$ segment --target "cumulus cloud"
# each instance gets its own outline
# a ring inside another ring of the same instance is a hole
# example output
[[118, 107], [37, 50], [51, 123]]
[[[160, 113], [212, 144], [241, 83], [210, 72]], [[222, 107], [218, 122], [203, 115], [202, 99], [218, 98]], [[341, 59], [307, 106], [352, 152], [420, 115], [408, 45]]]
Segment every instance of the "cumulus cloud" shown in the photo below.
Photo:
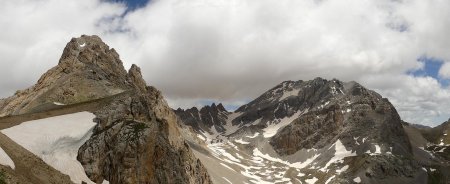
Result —
[[32, 84], [41, 73], [55, 64], [69, 38], [83, 34], [98, 34], [111, 46], [117, 49], [127, 67], [133, 62], [140, 66], [148, 83], [161, 89], [173, 108], [200, 105], [207, 101], [219, 101], [234, 106], [245, 103], [284, 80], [308, 80], [316, 77], [337, 78], [346, 81], [355, 80], [389, 98], [397, 108], [403, 119], [415, 123], [434, 125], [450, 117], [450, 106], [443, 102], [450, 100], [448, 89], [440, 84], [437, 79], [424, 76], [411, 76], [409, 72], [423, 68], [423, 63], [416, 60], [424, 55], [442, 60], [444, 64], [439, 73], [442, 77], [449, 77], [450, 39], [447, 35], [450, 25], [450, 2], [443, 0], [405, 0], [401, 1], [385, 0], [343, 0], [339, 1], [319, 0], [286, 1], [264, 0], [259, 1], [245, 0], [152, 0], [147, 6], [124, 14], [124, 5], [104, 1], [82, 0], [65, 1], [51, 0], [30, 1], [20, 0], [0, 3], [0, 27], [8, 27], [0, 37], [1, 72], [4, 79], [0, 81], [3, 97], [18, 88], [23, 88]]
[[447, 62], [443, 64], [439, 71], [439, 75], [444, 78], [449, 79], [450, 77], [450, 62]]

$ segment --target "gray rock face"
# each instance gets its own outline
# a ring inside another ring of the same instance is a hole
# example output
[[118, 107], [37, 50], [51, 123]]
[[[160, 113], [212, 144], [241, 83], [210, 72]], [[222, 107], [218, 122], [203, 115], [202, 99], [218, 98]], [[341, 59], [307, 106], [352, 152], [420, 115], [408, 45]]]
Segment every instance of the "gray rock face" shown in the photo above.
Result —
[[[325, 101], [324, 105], [315, 106], [311, 106], [307, 112], [282, 129], [271, 139], [270, 143], [280, 155], [287, 155], [292, 154], [301, 149], [321, 148], [340, 139], [347, 148], [355, 148], [360, 146], [350, 144], [357, 137], [365, 138], [365, 142], [372, 142], [381, 145], [381, 150], [392, 150], [392, 154], [411, 155], [411, 147], [407, 136], [403, 130], [400, 118], [394, 107], [385, 99], [375, 92], [368, 90], [356, 83], [343, 85], [341, 82], [331, 81], [322, 85], [326, 89], [316, 88], [307, 88], [301, 91], [299, 96], [304, 96], [303, 92], [308, 96], [313, 96], [318, 95], [321, 101]], [[336, 83], [335, 88], [337, 92], [333, 93], [334, 85], [328, 83]]]
[[95, 112], [98, 125], [95, 129], [92, 137], [80, 148], [79, 152], [78, 159], [82, 164], [88, 175], [93, 181], [100, 182], [105, 179], [113, 183], [210, 183], [209, 177], [199, 160], [194, 157], [187, 144], [182, 140], [177, 128], [177, 119], [173, 112], [168, 108], [159, 91], [151, 87], [147, 87], [145, 95], [137, 93], [133, 93], [129, 96], [118, 99], [113, 103]]
[[214, 103], [210, 106], [205, 106], [199, 110], [195, 107], [188, 109], [184, 110], [180, 108], [174, 111], [183, 121], [186, 126], [191, 126], [195, 132], [196, 130], [199, 134], [202, 131], [206, 131], [212, 133], [211, 128], [214, 128], [216, 132], [221, 132], [225, 131], [224, 125], [226, 124], [227, 115], [231, 114], [224, 108], [222, 104], [215, 105]]

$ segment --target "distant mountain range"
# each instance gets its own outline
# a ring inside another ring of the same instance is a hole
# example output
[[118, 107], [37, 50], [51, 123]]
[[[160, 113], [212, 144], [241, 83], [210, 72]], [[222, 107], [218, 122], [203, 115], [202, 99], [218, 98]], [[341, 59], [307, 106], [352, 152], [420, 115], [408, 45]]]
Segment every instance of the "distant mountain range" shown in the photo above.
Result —
[[126, 72], [117, 52], [104, 43], [99, 37], [83, 35], [68, 42], [57, 65], [42, 75], [36, 84], [27, 89], [17, 91], [13, 96], [0, 100], [0, 183], [50, 183], [54, 184], [69, 183], [96, 183], [129, 184], [140, 183], [182, 184], [299, 183], [318, 184], [349, 183], [450, 183], [450, 120], [434, 128], [412, 124], [402, 121], [395, 108], [387, 99], [355, 82], [347, 82], [318, 78], [308, 81], [285, 81], [264, 93], [256, 99], [232, 112], [227, 111], [221, 103], [200, 108], [180, 109], [173, 110], [167, 104], [161, 92], [144, 81], [139, 67], [134, 65]]
[[[205, 164], [210, 173], [227, 173], [226, 179], [219, 174], [213, 175], [213, 181], [220, 183], [243, 183], [247, 182], [260, 183], [449, 183], [450, 145], [448, 134], [450, 128], [448, 121], [434, 128], [409, 124], [402, 121], [394, 107], [387, 99], [355, 82], [343, 82], [335, 79], [331, 80], [317, 78], [310, 81], [285, 81], [264, 93], [254, 100], [232, 112], [226, 111], [222, 104], [207, 106], [202, 108], [178, 109], [174, 111], [182, 120], [202, 141], [191, 141], [196, 154]], [[220, 164], [212, 164], [211, 159]]]

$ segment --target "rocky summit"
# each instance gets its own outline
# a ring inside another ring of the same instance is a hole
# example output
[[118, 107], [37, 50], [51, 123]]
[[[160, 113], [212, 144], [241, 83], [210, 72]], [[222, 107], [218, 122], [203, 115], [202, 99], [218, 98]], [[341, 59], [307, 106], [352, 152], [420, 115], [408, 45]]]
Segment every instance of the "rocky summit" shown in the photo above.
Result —
[[[331, 80], [317, 78], [309, 81], [285, 81], [264, 93], [254, 100], [232, 112], [217, 108], [214, 104], [203, 108], [199, 111], [195, 108], [185, 110], [179, 109], [175, 111], [187, 126], [191, 127], [200, 141], [190, 141], [198, 157], [203, 160], [214, 181], [237, 183], [448, 183], [449, 164], [443, 157], [447, 143], [443, 126], [433, 129], [419, 130], [408, 128], [408, 124], [402, 121], [393, 105], [387, 99], [355, 82], [343, 82], [335, 79]], [[423, 136], [432, 138], [423, 140], [421, 147], [412, 140]], [[438, 137], [429, 136], [425, 133], [430, 132]], [[211, 160], [220, 163], [214, 165]]]
[[[76, 157], [90, 181], [83, 181], [83, 183], [110, 183], [114, 184], [157, 183], [177, 183], [206, 184], [211, 183], [209, 175], [200, 160], [195, 157], [188, 144], [180, 135], [179, 119], [168, 106], [160, 91], [153, 87], [147, 85], [142, 76], [140, 68], [134, 65], [126, 72], [117, 52], [109, 47], [97, 36], [83, 36], [71, 39], [64, 49], [58, 64], [43, 75], [34, 86], [24, 90], [17, 91], [15, 95], [0, 101], [0, 125], [8, 124], [4, 128], [16, 126], [26, 121], [47, 118], [58, 115], [87, 111], [95, 115], [95, 126], [84, 136], [88, 136], [79, 148]], [[64, 183], [44, 176], [39, 173], [26, 173], [14, 170], [3, 169], [0, 178], [5, 179], [7, 183], [17, 181], [33, 183]], [[68, 183], [68, 176], [62, 177]], [[47, 158], [35, 158], [46, 161]], [[71, 143], [65, 143], [61, 146], [66, 146]], [[68, 173], [58, 173], [60, 176]], [[75, 176], [70, 176], [73, 182]], [[14, 163], [20, 162], [14, 159]]]

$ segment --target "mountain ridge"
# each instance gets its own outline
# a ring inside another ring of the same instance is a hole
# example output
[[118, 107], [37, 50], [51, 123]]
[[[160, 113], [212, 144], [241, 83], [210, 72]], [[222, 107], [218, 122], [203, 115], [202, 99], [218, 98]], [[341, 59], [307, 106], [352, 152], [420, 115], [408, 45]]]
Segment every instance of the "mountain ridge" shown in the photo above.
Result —
[[[368, 183], [390, 182], [397, 183], [426, 183], [432, 170], [423, 171], [422, 167], [427, 168], [431, 165], [421, 165], [416, 159], [416, 153], [422, 154], [428, 152], [411, 146], [409, 134], [404, 131], [403, 122], [392, 104], [385, 98], [373, 91], [365, 88], [356, 82], [343, 82], [336, 79], [328, 80], [319, 77], [309, 81], [285, 81], [268, 90], [254, 100], [240, 107], [235, 112], [229, 112], [227, 118], [222, 118], [221, 123], [212, 124], [208, 121], [209, 126], [195, 126], [195, 123], [204, 123], [200, 118], [185, 125], [192, 127], [198, 136], [205, 140], [207, 145], [204, 149], [209, 150], [213, 156], [197, 156], [201, 158], [206, 157], [227, 163], [232, 169], [235, 163], [246, 170], [245, 176], [249, 177], [249, 181], [268, 182], [275, 182], [288, 181], [295, 183], [314, 179], [321, 183], [352, 183], [355, 179], [361, 182]], [[262, 159], [267, 165], [272, 165], [275, 169], [260, 168], [254, 163], [254, 159]], [[282, 176], [274, 178], [256, 173], [283, 172]], [[184, 122], [186, 112], [179, 109], [175, 111]], [[443, 169], [438, 172], [449, 172]], [[279, 163], [284, 166], [274, 166]], [[298, 173], [296, 177], [291, 172]], [[208, 112], [203, 112], [207, 114], [215, 114]], [[207, 166], [208, 170], [213, 166]], [[290, 168], [284, 171], [284, 167]], [[195, 128], [206, 128], [201, 130]]]

